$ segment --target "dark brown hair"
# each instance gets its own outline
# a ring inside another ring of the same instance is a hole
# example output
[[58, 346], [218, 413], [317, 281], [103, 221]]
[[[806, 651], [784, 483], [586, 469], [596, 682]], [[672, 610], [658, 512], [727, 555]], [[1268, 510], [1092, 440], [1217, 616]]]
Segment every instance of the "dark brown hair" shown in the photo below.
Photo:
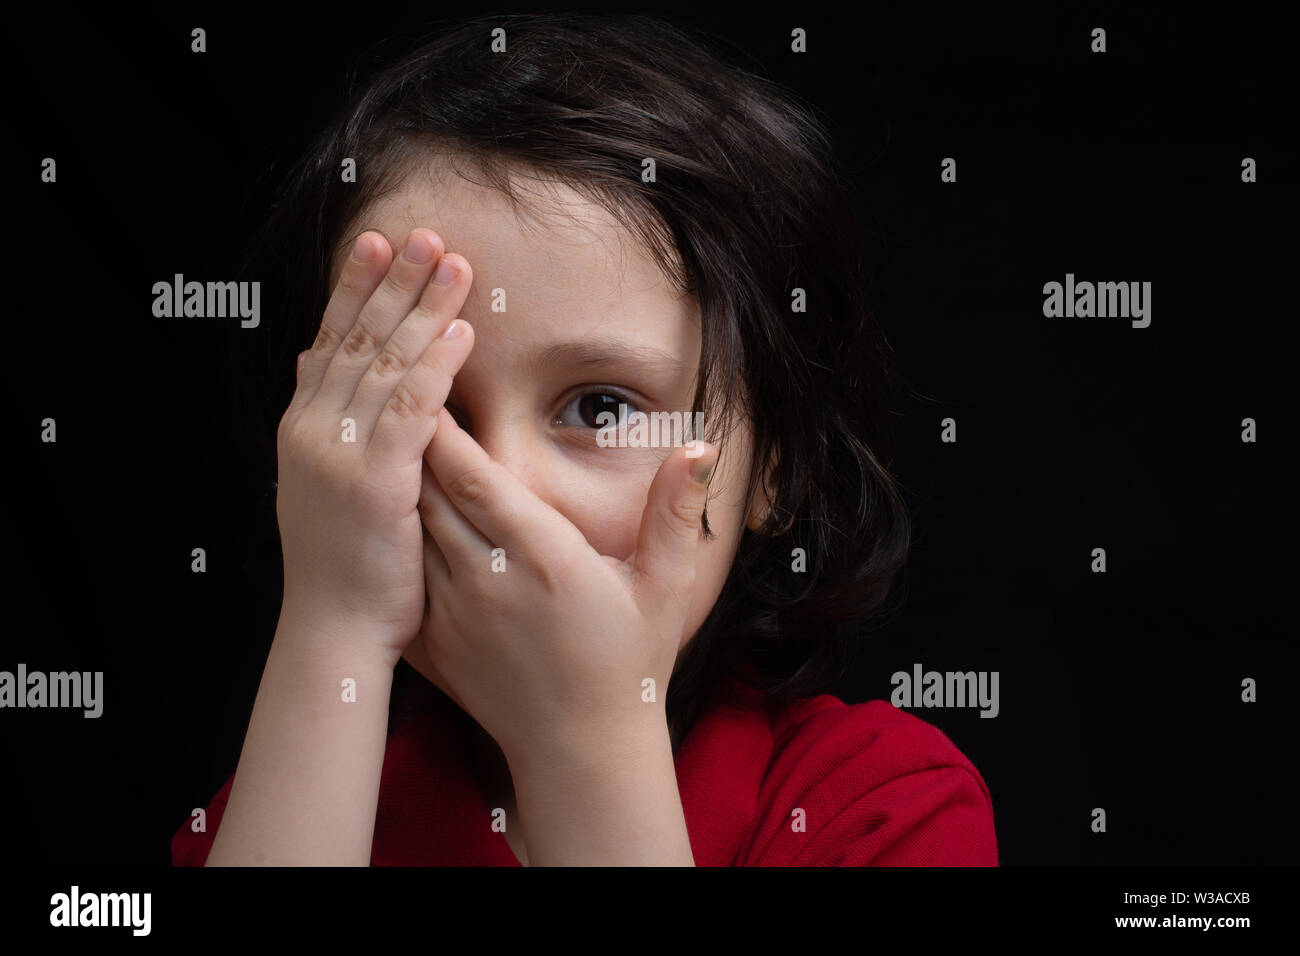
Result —
[[[713, 693], [740, 677], [775, 700], [823, 693], [841, 674], [863, 629], [895, 608], [909, 543], [909, 520], [887, 460], [887, 415], [894, 393], [889, 347], [867, 308], [850, 184], [834, 160], [828, 134], [811, 109], [750, 70], [734, 65], [720, 41], [647, 16], [513, 15], [462, 21], [365, 82], [287, 174], [266, 229], [245, 260], [242, 276], [262, 282], [266, 333], [233, 337], [257, 354], [236, 356], [237, 392], [265, 473], [274, 477], [275, 428], [293, 392], [295, 355], [311, 345], [329, 296], [330, 263], [368, 206], [440, 152], [460, 159], [512, 197], [508, 172], [521, 169], [565, 183], [604, 207], [637, 236], [680, 290], [696, 295], [703, 321], [696, 408], [711, 408], [707, 438], [717, 440], [744, 414], [754, 430], [753, 489], [771, 462], [770, 511], [760, 533], [746, 532], [716, 605], [677, 662], [665, 703], [675, 743], [683, 740]], [[343, 183], [340, 172], [347, 157], [356, 160], [357, 182]], [[506, 52], [492, 52], [492, 30], [504, 29]], [[656, 181], [642, 182], [643, 159], [655, 159]], [[806, 571], [792, 571], [795, 547], [806, 553]], [[803, 289], [807, 311], [792, 310], [794, 289]]]

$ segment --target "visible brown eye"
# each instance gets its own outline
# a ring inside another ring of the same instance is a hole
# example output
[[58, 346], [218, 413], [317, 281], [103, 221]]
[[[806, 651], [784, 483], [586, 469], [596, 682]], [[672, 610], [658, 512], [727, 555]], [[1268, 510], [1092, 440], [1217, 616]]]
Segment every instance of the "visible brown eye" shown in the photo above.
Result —
[[625, 422], [629, 414], [637, 409], [622, 396], [609, 392], [596, 390], [581, 394], [568, 404], [555, 422], [560, 425], [598, 429]]
[[609, 412], [615, 415], [617, 419], [623, 417], [620, 413], [620, 407], [626, 410], [626, 404], [617, 396], [606, 393], [587, 393], [580, 397], [578, 407], [580, 417], [588, 426], [594, 428], [599, 427], [602, 419], [598, 417], [601, 412]]

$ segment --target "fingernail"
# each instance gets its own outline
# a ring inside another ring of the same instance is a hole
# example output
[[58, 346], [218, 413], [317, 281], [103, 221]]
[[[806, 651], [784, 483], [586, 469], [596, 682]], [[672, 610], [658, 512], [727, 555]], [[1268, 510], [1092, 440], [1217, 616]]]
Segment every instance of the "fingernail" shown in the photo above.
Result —
[[433, 253], [432, 246], [428, 239], [419, 233], [413, 231], [408, 238], [402, 252], [403, 258], [412, 263], [419, 264], [428, 263]]
[[444, 256], [440, 261], [433, 275], [433, 283], [438, 284], [445, 285], [453, 282], [459, 274], [460, 270], [454, 263]]
[[444, 331], [440, 337], [444, 339], [452, 339], [460, 336], [463, 332], [464, 324], [455, 319]]
[[353, 260], [364, 263], [370, 261], [374, 258], [375, 252], [375, 245], [366, 235], [362, 235], [355, 240], [352, 256]]
[[710, 477], [717, 460], [709, 460], [701, 455], [692, 462], [690, 471], [692, 479], [702, 484], [706, 483]]

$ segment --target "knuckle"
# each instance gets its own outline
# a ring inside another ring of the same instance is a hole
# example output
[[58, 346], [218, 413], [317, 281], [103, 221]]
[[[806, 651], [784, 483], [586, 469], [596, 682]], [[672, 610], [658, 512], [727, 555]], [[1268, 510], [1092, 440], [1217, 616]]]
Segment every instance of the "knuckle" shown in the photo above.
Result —
[[374, 359], [375, 372], [382, 378], [390, 378], [401, 374], [407, 370], [407, 364], [399, 348], [393, 345], [391, 339]]
[[338, 332], [326, 323], [322, 322], [312, 346], [313, 350], [319, 355], [333, 354], [342, 342], [343, 338]]
[[440, 381], [451, 377], [447, 367], [437, 348], [427, 349], [420, 357], [417, 364], [434, 374]]
[[287, 414], [281, 420], [276, 433], [276, 445], [278, 454], [283, 457], [285, 453], [296, 446], [296, 420]]
[[394, 259], [392, 266], [386, 274], [381, 287], [382, 293], [386, 298], [393, 300], [407, 298], [414, 286], [414, 281], [408, 270], [412, 267], [399, 256]]
[[356, 324], [343, 341], [342, 348], [349, 356], [355, 357], [373, 354], [380, 347], [377, 338], [366, 322], [359, 318]]
[[560, 551], [556, 553], [540, 556], [536, 562], [536, 571], [540, 578], [544, 588], [550, 593], [564, 593], [572, 589], [574, 580], [581, 576], [582, 570], [578, 565]]
[[700, 525], [701, 515], [701, 509], [692, 501], [677, 500], [670, 503], [665, 514], [666, 520], [671, 530], [683, 537], [691, 537], [696, 533]]
[[283, 479], [286, 467], [300, 478], [321, 489], [332, 487], [336, 483], [343, 464], [331, 451], [328, 443], [321, 440], [319, 435], [302, 426], [296, 426], [287, 430], [279, 443], [278, 456]]
[[292, 447], [293, 441], [292, 436], [292, 427], [287, 418], [282, 419], [277, 429], [276, 438], [277, 457], [281, 459], [285, 458], [285, 453]]
[[348, 299], [363, 297], [367, 290], [367, 286], [364, 269], [353, 269], [354, 264], [349, 257], [336, 286], [336, 295], [339, 294]]
[[463, 501], [472, 505], [482, 505], [486, 503], [490, 494], [491, 486], [491, 477], [484, 468], [473, 468], [457, 474], [449, 483], [447, 491], [453, 499]]
[[412, 388], [408, 380], [402, 380], [395, 389], [388, 403], [388, 407], [398, 420], [407, 421], [415, 418], [425, 413], [421, 406], [418, 396]]
[[303, 446], [307, 443], [306, 428], [303, 415], [295, 415], [287, 412], [281, 420], [277, 432], [277, 444], [281, 449], [296, 450]]
[[[437, 310], [430, 301], [430, 292], [426, 290], [411, 308], [407, 316], [407, 320], [422, 323], [434, 320], [438, 314]], [[428, 289], [438, 288], [430, 283]]]

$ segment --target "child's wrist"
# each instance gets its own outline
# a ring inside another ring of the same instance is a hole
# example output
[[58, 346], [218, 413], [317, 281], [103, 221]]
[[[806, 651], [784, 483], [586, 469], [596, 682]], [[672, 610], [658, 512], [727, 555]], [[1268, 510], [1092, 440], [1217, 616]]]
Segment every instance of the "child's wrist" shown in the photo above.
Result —
[[666, 747], [671, 755], [671, 737], [662, 713], [649, 709], [634, 719], [604, 720], [592, 725], [584, 732], [572, 731], [533, 741], [528, 746], [502, 751], [513, 774], [537, 782], [547, 779], [578, 778], [586, 774], [606, 774], [613, 765], [631, 767], [660, 756]]
[[352, 610], [333, 606], [323, 601], [285, 596], [277, 626], [275, 640], [280, 643], [293, 643], [315, 649], [322, 654], [337, 655], [347, 659], [381, 663], [390, 670], [395, 668], [402, 652], [402, 638], [391, 625], [373, 620]]

